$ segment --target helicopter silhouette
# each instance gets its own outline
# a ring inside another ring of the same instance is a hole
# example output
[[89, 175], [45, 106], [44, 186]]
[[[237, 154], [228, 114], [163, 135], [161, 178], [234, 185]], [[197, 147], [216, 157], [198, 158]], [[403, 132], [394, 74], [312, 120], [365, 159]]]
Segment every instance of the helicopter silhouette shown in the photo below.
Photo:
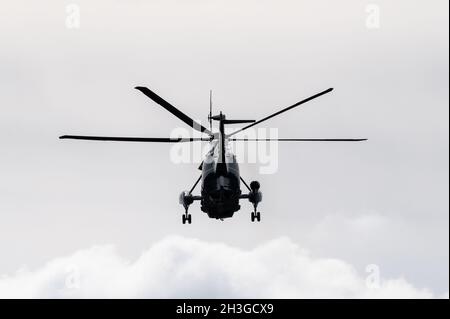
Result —
[[[209, 129], [198, 123], [174, 106], [146, 87], [139, 86], [135, 88], [178, 118], [192, 128], [206, 135], [205, 137], [156, 138], [140, 137], [119, 137], [97, 136], [65, 135], [58, 137], [62, 139], [67, 139], [99, 141], [142, 142], [173, 143], [181, 143], [202, 141], [210, 142], [210, 148], [199, 168], [202, 172], [190, 190], [182, 192], [179, 197], [179, 202], [184, 208], [182, 219], [183, 224], [191, 224], [192, 217], [188, 210], [190, 205], [195, 201], [201, 201], [201, 210], [211, 218], [223, 220], [231, 217], [241, 208], [239, 203], [241, 199], [246, 199], [254, 206], [251, 215], [251, 221], [261, 221], [261, 214], [258, 210], [258, 205], [262, 200], [259, 181], [253, 181], [249, 184], [240, 176], [239, 167], [236, 157], [230, 150], [227, 144], [231, 141], [257, 141], [306, 142], [345, 142], [364, 141], [368, 139], [346, 139], [300, 138], [240, 138], [232, 137], [236, 134], [268, 120], [274, 117], [330, 92], [334, 89], [333, 87], [309, 97], [259, 120], [239, 120], [229, 119], [221, 112], [217, 115], [212, 116], [212, 95], [210, 90], [210, 106], [208, 118], [209, 124]], [[247, 125], [229, 134], [225, 133], [225, 126], [230, 124], [247, 124]], [[201, 190], [200, 195], [193, 195], [194, 190], [201, 180]], [[217, 121], [219, 128], [218, 132], [213, 132], [212, 121]], [[241, 182], [249, 192], [243, 193], [241, 189]]]

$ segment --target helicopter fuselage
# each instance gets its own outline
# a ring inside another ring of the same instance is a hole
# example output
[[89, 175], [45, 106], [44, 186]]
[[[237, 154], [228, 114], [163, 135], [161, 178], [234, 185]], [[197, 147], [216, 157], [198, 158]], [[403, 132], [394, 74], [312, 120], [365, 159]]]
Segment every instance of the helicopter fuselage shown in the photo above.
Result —
[[[219, 121], [219, 132], [211, 135], [211, 147], [209, 151], [206, 155], [200, 167], [202, 174], [194, 185], [190, 191], [182, 192], [180, 196], [180, 203], [185, 207], [185, 213], [183, 216], [183, 223], [191, 223], [191, 215], [187, 213], [188, 207], [196, 200], [200, 200], [201, 204], [201, 210], [206, 213], [209, 217], [222, 220], [233, 216], [236, 211], [240, 210], [239, 199], [247, 199], [253, 204], [254, 210], [252, 214], [252, 221], [256, 220], [260, 221], [260, 213], [256, 211], [257, 205], [262, 199], [262, 195], [259, 190], [260, 186], [258, 182], [254, 181], [247, 185], [244, 180], [240, 177], [239, 166], [235, 156], [230, 150], [228, 146], [228, 136], [225, 132], [225, 128], [224, 124], [232, 124], [254, 122], [247, 120], [226, 120], [225, 116], [220, 111], [219, 115], [210, 118]], [[197, 184], [201, 179], [201, 196], [193, 196], [192, 192]], [[249, 192], [246, 194], [242, 194], [241, 187], [241, 181], [245, 185]]]
[[225, 139], [222, 144], [220, 138], [218, 147], [213, 146], [211, 151], [207, 154], [203, 162], [202, 167], [201, 200], [201, 210], [206, 213], [211, 218], [222, 219], [232, 217], [234, 213], [240, 209], [239, 200], [241, 195], [239, 167], [235, 155], [229, 151]]

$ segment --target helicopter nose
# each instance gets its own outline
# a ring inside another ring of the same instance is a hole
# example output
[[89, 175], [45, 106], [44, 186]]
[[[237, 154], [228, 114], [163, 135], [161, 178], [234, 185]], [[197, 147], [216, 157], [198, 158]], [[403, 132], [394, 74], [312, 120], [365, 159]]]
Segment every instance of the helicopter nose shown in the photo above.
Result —
[[219, 189], [224, 188], [229, 188], [231, 183], [230, 179], [228, 177], [220, 176], [217, 181], [217, 185]]
[[212, 198], [213, 199], [218, 202], [224, 202], [228, 200], [232, 195], [232, 191], [225, 189], [223, 187], [211, 193], [210, 195]]

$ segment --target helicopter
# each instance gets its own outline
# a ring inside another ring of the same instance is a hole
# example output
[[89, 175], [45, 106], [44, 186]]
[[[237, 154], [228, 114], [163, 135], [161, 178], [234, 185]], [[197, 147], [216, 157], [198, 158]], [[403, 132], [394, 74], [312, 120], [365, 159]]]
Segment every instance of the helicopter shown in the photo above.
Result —
[[[209, 116], [208, 114], [209, 129], [203, 126], [146, 87], [137, 86], [136, 89], [192, 128], [204, 134], [202, 137], [155, 138], [143, 137], [119, 137], [97, 136], [63, 135], [58, 138], [63, 139], [85, 140], [96, 141], [143, 142], [170, 143], [183, 143], [203, 141], [210, 142], [210, 148], [199, 167], [201, 174], [190, 189], [181, 193], [178, 200], [183, 207], [182, 224], [192, 224], [192, 215], [188, 212], [190, 205], [197, 201], [201, 202], [201, 210], [211, 218], [222, 220], [233, 217], [234, 213], [240, 210], [240, 200], [246, 199], [254, 206], [250, 216], [252, 222], [261, 222], [261, 214], [258, 210], [258, 204], [263, 200], [259, 181], [253, 181], [248, 184], [240, 174], [236, 155], [231, 152], [228, 146], [230, 141], [256, 141], [305, 142], [348, 142], [365, 141], [365, 138], [335, 139], [313, 138], [238, 138], [234, 135], [261, 123], [312, 100], [331, 92], [333, 88], [327, 89], [280, 110], [259, 120], [243, 120], [229, 119], [221, 112], [216, 115], [212, 116], [212, 94], [210, 90]], [[248, 124], [230, 133], [225, 133], [225, 126], [232, 124]], [[200, 195], [193, 195], [194, 190], [201, 180], [201, 190]], [[218, 132], [213, 132], [212, 125], [213, 120], [218, 122]], [[242, 192], [241, 183], [245, 186], [246, 192]]]

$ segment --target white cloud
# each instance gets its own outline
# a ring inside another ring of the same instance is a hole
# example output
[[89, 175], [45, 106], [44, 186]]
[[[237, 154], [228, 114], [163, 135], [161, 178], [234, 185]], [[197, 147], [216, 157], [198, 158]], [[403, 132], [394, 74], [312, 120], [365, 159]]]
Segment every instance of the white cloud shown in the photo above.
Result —
[[386, 280], [381, 279], [378, 288], [369, 288], [366, 283], [366, 274], [358, 274], [350, 264], [336, 259], [315, 258], [288, 238], [282, 238], [270, 241], [252, 250], [244, 250], [221, 243], [212, 243], [176, 236], [171, 236], [154, 244], [135, 261], [131, 262], [119, 256], [113, 246], [98, 246], [85, 250], [81, 250], [70, 256], [56, 259], [34, 271], [23, 269], [12, 275], [0, 277], [0, 298], [22, 297], [27, 298], [193, 298], [233, 297], [238, 298], [379, 298], [430, 298], [435, 296], [429, 290], [415, 288], [402, 278]]

